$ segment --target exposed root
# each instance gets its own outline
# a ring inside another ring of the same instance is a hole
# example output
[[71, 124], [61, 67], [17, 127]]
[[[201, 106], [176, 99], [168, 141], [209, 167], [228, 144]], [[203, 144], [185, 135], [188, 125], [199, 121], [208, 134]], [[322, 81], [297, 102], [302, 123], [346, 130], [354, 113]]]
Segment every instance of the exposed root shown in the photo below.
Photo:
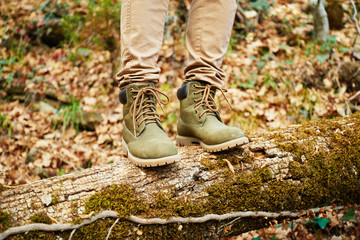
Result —
[[111, 232], [113, 228], [118, 222], [120, 219], [121, 218], [117, 218], [113, 224], [109, 229], [108, 233], [105, 240], [108, 240], [110, 236]]
[[[325, 206], [327, 207], [309, 209], [305, 211], [298, 212], [294, 212], [286, 211], [278, 213], [260, 211], [258, 212], [249, 211], [243, 212], [237, 212], [219, 215], [217, 214], [208, 214], [204, 216], [200, 217], [176, 217], [168, 219], [155, 218], [151, 218], [147, 219], [134, 216], [125, 219], [123, 219], [137, 224], [146, 225], [162, 224], [162, 225], [174, 223], [180, 223], [184, 224], [191, 223], [203, 223], [209, 221], [221, 221], [229, 219], [251, 217], [264, 217], [268, 218], [287, 217], [297, 217], [305, 215], [310, 212], [317, 213], [326, 209], [340, 210], [345, 208], [345, 206], [339, 206], [334, 208], [331, 206]], [[114, 211], [106, 210], [86, 220], [79, 224], [73, 225], [69, 223], [63, 224], [51, 224], [35, 223], [17, 227], [13, 227], [7, 230], [0, 234], [0, 240], [4, 239], [9, 236], [35, 230], [51, 232], [56, 231], [62, 231], [73, 230], [70, 235], [69, 239], [71, 239], [76, 230], [84, 226], [92, 223], [100, 219], [105, 218], [118, 218], [110, 228], [108, 234], [110, 237], [111, 230], [117, 223], [120, 219], [118, 213]]]
[[71, 240], [76, 231], [76, 229], [73, 229], [73, 230], [70, 235], [69, 238], [69, 240]]

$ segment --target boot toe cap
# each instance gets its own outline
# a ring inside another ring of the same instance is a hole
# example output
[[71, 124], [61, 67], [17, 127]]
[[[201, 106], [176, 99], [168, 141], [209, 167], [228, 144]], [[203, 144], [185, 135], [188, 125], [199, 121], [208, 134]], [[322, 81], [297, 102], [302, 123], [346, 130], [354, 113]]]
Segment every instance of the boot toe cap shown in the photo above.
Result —
[[225, 126], [224, 128], [218, 129], [212, 132], [214, 133], [210, 134], [207, 134], [207, 136], [202, 138], [202, 141], [207, 144], [212, 145], [220, 144], [226, 142], [241, 138], [245, 136], [244, 132], [239, 128], [233, 127], [229, 127]]
[[136, 157], [143, 159], [155, 159], [167, 157], [176, 155], [177, 153], [177, 149], [175, 145], [170, 141], [158, 141], [155, 143], [150, 141], [148, 142], [143, 143], [139, 146], [138, 144], [134, 143], [130, 143], [129, 146], [130, 152]]

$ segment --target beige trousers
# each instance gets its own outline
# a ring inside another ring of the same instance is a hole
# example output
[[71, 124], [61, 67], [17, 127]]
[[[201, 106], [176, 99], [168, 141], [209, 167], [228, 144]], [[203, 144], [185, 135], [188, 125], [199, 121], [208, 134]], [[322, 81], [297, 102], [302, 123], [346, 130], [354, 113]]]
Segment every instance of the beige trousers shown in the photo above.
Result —
[[[169, 0], [123, 0], [121, 14], [121, 70], [117, 73], [116, 77], [119, 82], [120, 88], [124, 88], [127, 84], [137, 82], [149, 82], [158, 83], [160, 70], [157, 62], [163, 39], [163, 35], [165, 20], [168, 8]], [[222, 87], [225, 74], [221, 67], [222, 62], [228, 46], [237, 5], [235, 0], [192, 0], [187, 27], [186, 38], [186, 44], [189, 54], [187, 65], [184, 70], [185, 76], [185, 82], [193, 80], [202, 80]]]

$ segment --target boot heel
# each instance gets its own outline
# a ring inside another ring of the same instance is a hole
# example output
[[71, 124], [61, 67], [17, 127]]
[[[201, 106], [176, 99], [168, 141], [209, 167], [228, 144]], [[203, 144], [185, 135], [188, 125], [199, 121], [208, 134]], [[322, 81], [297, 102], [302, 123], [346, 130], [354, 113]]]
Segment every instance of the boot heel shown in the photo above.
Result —
[[199, 143], [199, 140], [195, 138], [189, 137], [185, 137], [177, 135], [176, 138], [176, 145], [179, 146], [186, 146], [190, 145], [194, 143]]

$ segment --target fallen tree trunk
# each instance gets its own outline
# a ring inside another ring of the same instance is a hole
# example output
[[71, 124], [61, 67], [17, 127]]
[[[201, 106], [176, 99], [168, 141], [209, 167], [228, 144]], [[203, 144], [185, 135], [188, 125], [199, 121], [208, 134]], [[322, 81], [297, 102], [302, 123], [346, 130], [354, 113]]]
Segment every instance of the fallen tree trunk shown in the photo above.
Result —
[[[258, 228], [269, 222], [269, 218], [283, 219], [297, 216], [300, 211], [334, 204], [341, 205], [360, 202], [360, 113], [347, 117], [307, 123], [303, 125], [250, 136], [250, 143], [236, 150], [214, 154], [205, 153], [197, 146], [183, 147], [179, 149], [183, 161], [173, 165], [155, 168], [138, 168], [125, 159], [120, 162], [77, 172], [3, 190], [0, 194], [0, 208], [4, 219], [7, 212], [11, 228], [0, 234], [0, 240], [10, 235], [36, 229], [52, 233], [34, 232], [28, 234], [48, 234], [47, 239], [56, 239], [56, 235], [76, 239], [132, 238], [161, 239], [213, 239]], [[52, 225], [39, 224], [29, 225], [34, 222], [52, 223]]]

